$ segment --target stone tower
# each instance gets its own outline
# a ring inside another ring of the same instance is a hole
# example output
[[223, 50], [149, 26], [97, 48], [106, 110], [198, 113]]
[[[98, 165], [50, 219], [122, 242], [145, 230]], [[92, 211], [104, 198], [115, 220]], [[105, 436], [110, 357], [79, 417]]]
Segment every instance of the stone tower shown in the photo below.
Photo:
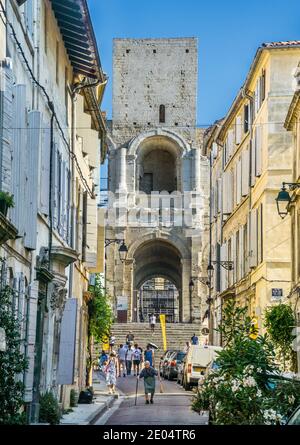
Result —
[[[206, 287], [200, 280], [194, 279], [195, 286], [192, 293], [189, 288], [190, 277], [205, 277], [207, 264], [205, 247], [207, 234], [205, 225], [207, 212], [206, 205], [208, 193], [208, 161], [201, 156], [202, 142], [202, 131], [196, 128], [196, 116], [198, 65], [197, 38], [175, 38], [171, 39], [114, 39], [113, 116], [109, 146], [109, 200], [106, 227], [106, 238], [124, 240], [129, 251], [125, 263], [120, 260], [118, 243], [111, 243], [106, 250], [106, 287], [109, 295], [113, 298], [115, 311], [119, 322], [147, 321], [145, 288], [147, 291], [147, 307], [151, 312], [168, 314], [168, 321], [200, 323], [206, 311]], [[159, 278], [164, 280], [163, 287], [144, 287], [145, 283], [153, 283]]]

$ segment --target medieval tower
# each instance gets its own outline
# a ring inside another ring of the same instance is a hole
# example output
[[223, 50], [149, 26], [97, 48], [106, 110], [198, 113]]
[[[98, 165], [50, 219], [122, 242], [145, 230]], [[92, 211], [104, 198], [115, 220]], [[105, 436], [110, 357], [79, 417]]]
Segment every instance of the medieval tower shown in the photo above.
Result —
[[[122, 262], [119, 253], [120, 243], [110, 242], [106, 249], [106, 288], [114, 303], [115, 314], [119, 322], [147, 322], [150, 313], [166, 314], [167, 322], [200, 324], [205, 317], [207, 296], [205, 282], [207, 262], [206, 240], [207, 234], [207, 210], [205, 204], [209, 189], [207, 160], [201, 156], [203, 131], [196, 128], [198, 61], [197, 38], [175, 38], [171, 39], [114, 39], [113, 91], [113, 114], [109, 152], [109, 200], [106, 225], [106, 240], [123, 240], [128, 249], [127, 259]], [[192, 292], [189, 285], [192, 276], [195, 284]]]

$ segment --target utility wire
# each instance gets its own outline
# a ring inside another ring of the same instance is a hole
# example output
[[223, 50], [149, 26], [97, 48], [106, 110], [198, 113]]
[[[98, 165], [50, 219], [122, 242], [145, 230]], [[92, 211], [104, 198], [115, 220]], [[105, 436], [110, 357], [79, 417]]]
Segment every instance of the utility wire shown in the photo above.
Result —
[[[41, 90], [45, 96], [47, 101], [48, 106], [50, 110], [53, 115], [64, 142], [72, 159], [74, 159], [78, 172], [83, 183], [87, 191], [92, 199], [95, 197], [93, 192], [90, 188], [84, 176], [79, 164], [77, 157], [70, 147], [69, 143], [66, 138], [62, 127], [55, 111], [53, 102], [51, 101], [50, 97], [45, 88], [35, 77], [21, 45], [17, 37], [16, 33], [12, 24], [9, 20], [3, 4], [1, 0], [0, 0], [1, 10], [0, 12], [5, 16], [6, 22], [4, 20], [2, 16], [0, 15], [2, 21], [5, 27], [9, 26], [11, 30], [13, 36], [19, 50], [21, 54], [27, 69], [33, 81]], [[70, 127], [65, 127], [66, 130]]]

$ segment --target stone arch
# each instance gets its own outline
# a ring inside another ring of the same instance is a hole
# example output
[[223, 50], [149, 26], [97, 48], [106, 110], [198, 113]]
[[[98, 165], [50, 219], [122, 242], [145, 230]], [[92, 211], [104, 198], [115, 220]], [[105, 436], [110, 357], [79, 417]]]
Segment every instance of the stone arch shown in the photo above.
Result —
[[[134, 264], [133, 271], [133, 286], [135, 302], [133, 307], [138, 307], [141, 311], [141, 306], [137, 301], [137, 295], [141, 294], [141, 289], [144, 283], [154, 278], [164, 278], [171, 282], [177, 288], [176, 306], [178, 310], [179, 319], [182, 319], [182, 292], [183, 284], [182, 280], [183, 274], [182, 256], [180, 251], [173, 243], [168, 240], [160, 238], [152, 238], [139, 244], [133, 253]], [[155, 306], [155, 308], [157, 304], [156, 313], [163, 313], [175, 319], [175, 309], [174, 300], [170, 307], [170, 299], [166, 299], [166, 291], [160, 292], [154, 291], [155, 296], [154, 300], [150, 299]], [[169, 305], [165, 306], [168, 300]], [[171, 311], [172, 315], [168, 312]], [[175, 294], [173, 293], [173, 299]]]
[[182, 137], [182, 136], [173, 131], [162, 128], [158, 128], [160, 129], [155, 129], [144, 132], [139, 135], [130, 141], [128, 148], [128, 155], [137, 156], [140, 148], [142, 147], [144, 141], [150, 138], [159, 136], [163, 138], [169, 139], [171, 143], [176, 144], [181, 155], [182, 156], [186, 155], [191, 149], [190, 145]]
[[177, 249], [180, 254], [182, 259], [190, 259], [190, 251], [186, 244], [181, 237], [177, 236], [174, 234], [171, 235], [167, 232], [162, 232], [158, 233], [154, 232], [150, 232], [144, 235], [137, 239], [129, 245], [128, 250], [128, 254], [127, 259], [133, 261], [135, 253], [141, 246], [147, 242], [155, 240], [159, 240], [167, 242], [172, 245]]

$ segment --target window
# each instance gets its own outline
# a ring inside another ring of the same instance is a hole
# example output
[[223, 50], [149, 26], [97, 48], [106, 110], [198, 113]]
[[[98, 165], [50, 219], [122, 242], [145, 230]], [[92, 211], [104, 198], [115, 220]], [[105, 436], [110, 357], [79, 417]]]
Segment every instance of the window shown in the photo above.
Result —
[[263, 206], [261, 203], [257, 210], [257, 244], [258, 242], [257, 248], [258, 264], [260, 264], [263, 260]]
[[248, 104], [244, 106], [244, 133], [247, 133], [249, 130], [249, 104]]
[[87, 222], [88, 224], [87, 218], [88, 198], [87, 191], [83, 192], [83, 203], [82, 222], [82, 261], [85, 262], [86, 260], [86, 248], [88, 247], [87, 244]]
[[159, 110], [159, 123], [165, 123], [166, 118], [165, 107], [164, 105], [160, 105]]
[[236, 275], [236, 279], [238, 282], [241, 278], [241, 275], [240, 270], [241, 272], [240, 265], [240, 235], [238, 230], [236, 233], [236, 260], [235, 265]]
[[244, 226], [243, 231], [243, 251], [242, 270], [242, 276], [244, 276], [248, 271], [248, 241], [247, 222]]

